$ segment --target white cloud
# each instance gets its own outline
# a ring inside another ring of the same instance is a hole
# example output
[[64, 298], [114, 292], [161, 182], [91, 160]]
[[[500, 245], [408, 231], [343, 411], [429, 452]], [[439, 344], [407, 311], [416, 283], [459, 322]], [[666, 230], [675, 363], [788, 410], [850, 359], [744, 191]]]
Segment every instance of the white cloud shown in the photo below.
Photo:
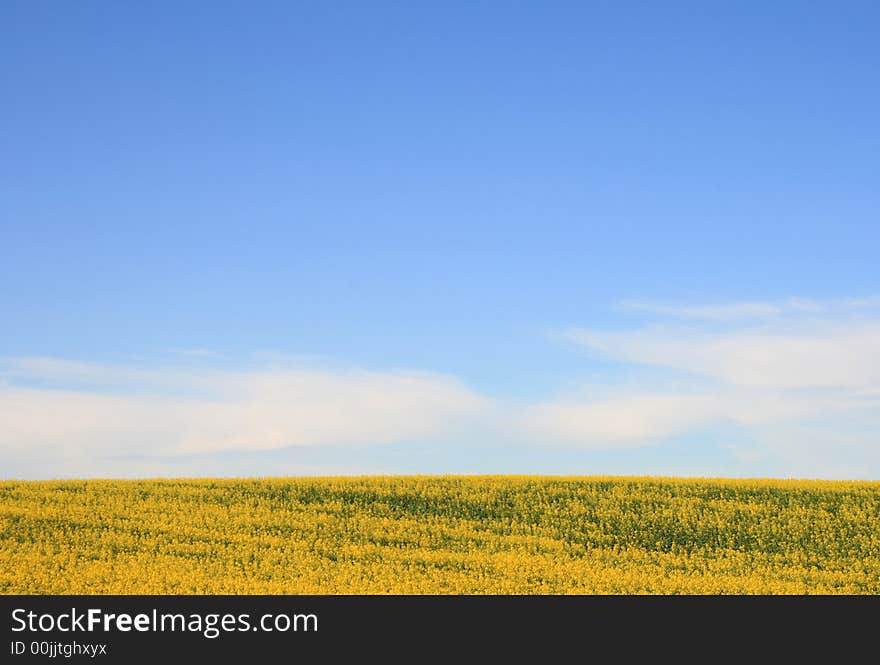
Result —
[[[227, 474], [236, 469], [229, 456], [250, 455], [255, 467], [273, 472], [269, 454], [251, 455], [258, 451], [331, 447], [343, 451], [352, 447], [400, 443], [510, 442], [533, 448], [564, 447], [585, 450], [623, 450], [661, 444], [697, 433], [722, 434], [746, 469], [783, 469], [791, 475], [854, 476], [880, 473], [880, 320], [869, 298], [834, 302], [798, 301], [685, 307], [670, 311], [645, 305], [653, 320], [641, 327], [614, 331], [580, 328], [567, 331], [566, 338], [606, 359], [629, 367], [612, 381], [521, 404], [483, 396], [448, 375], [343, 369], [272, 357], [271, 369], [232, 371], [189, 366], [184, 362], [161, 368], [85, 363], [43, 358], [0, 359], [0, 467], [28, 469], [28, 475], [142, 475], [150, 473]], [[276, 473], [305, 473], [334, 460], [333, 466], [346, 473], [344, 451], [307, 463], [304, 457], [289, 456]]]
[[734, 321], [744, 319], [763, 318], [777, 316], [783, 311], [781, 306], [775, 304], [748, 302], [711, 306], [695, 306], [669, 305], [631, 301], [626, 301], [620, 305], [620, 309], [624, 310], [677, 318], [692, 319], [703, 319], [713, 321]]
[[189, 349], [183, 348], [185, 349], [172, 349], [170, 352], [182, 357], [199, 358], [214, 358], [218, 357], [218, 353], [209, 349], [201, 348], [195, 348]]
[[857, 297], [844, 299], [842, 302], [843, 306], [853, 309], [869, 309], [880, 308], [880, 296], [869, 296], [867, 297]]
[[880, 387], [880, 322], [870, 322], [841, 326], [827, 326], [821, 329], [799, 329], [788, 326], [776, 329], [711, 332], [686, 328], [650, 328], [633, 331], [612, 332], [581, 329], [569, 331], [569, 339], [617, 360], [680, 370], [709, 377], [727, 383], [743, 386], [789, 388], [843, 387]]
[[534, 438], [552, 443], [572, 445], [582, 448], [601, 449], [650, 445], [670, 435], [683, 432], [700, 424], [706, 424], [724, 415], [717, 397], [694, 394], [665, 394], [635, 393], [630, 395], [591, 399], [566, 399], [544, 402], [525, 409], [517, 425]]
[[[769, 460], [793, 472], [821, 476], [862, 473], [880, 463], [880, 319], [869, 310], [880, 302], [864, 298], [830, 302], [796, 301], [668, 308], [664, 306], [636, 305], [638, 310], [654, 314], [652, 322], [641, 328], [613, 331], [580, 328], [569, 330], [564, 337], [607, 359], [651, 370], [651, 382], [613, 391], [596, 386], [589, 397], [567, 396], [525, 408], [521, 426], [537, 437], [587, 448], [651, 445], [679, 435], [732, 426], [742, 440], [736, 455], [762, 464]], [[657, 387], [657, 370], [666, 370], [666, 385]]]
[[149, 394], [176, 394], [215, 390], [226, 373], [218, 370], [194, 371], [183, 366], [143, 367], [136, 364], [120, 365], [82, 362], [56, 358], [35, 357], [0, 358], [0, 377], [13, 384], [24, 382], [29, 384], [38, 383], [45, 387], [54, 387], [69, 390], [81, 390], [104, 394], [122, 391]]
[[802, 319], [813, 316], [825, 317], [852, 314], [858, 311], [880, 308], [880, 297], [869, 296], [832, 300], [821, 300], [795, 297], [773, 302], [750, 301], [718, 304], [672, 304], [629, 300], [621, 303], [618, 308], [624, 311], [648, 314], [668, 319], [673, 319], [736, 324], [797, 318]]
[[[131, 370], [124, 368], [30, 359], [6, 361], [6, 375], [14, 375], [19, 385], [0, 386], [0, 454], [18, 459], [45, 456], [92, 459], [128, 455], [180, 456], [228, 451], [254, 451], [296, 446], [366, 445], [430, 439], [454, 434], [457, 428], [486, 409], [489, 401], [448, 376], [408, 372], [333, 371], [314, 369], [296, 369], [250, 372]], [[77, 383], [78, 390], [21, 386], [28, 371], [33, 380]], [[110, 384], [115, 389], [124, 381], [128, 390], [122, 393], [100, 388], [81, 389], [83, 381], [99, 386]], [[164, 377], [161, 390], [154, 390], [158, 374]]]
[[603, 449], [652, 445], [674, 436], [713, 426], [731, 425], [758, 433], [780, 424], [820, 419], [854, 423], [876, 422], [880, 399], [878, 395], [854, 395], [823, 391], [789, 392], [737, 389], [726, 386], [696, 390], [643, 391], [636, 389], [587, 398], [565, 398], [541, 402], [524, 409], [517, 425], [533, 437], [551, 443], [571, 445], [587, 449]]

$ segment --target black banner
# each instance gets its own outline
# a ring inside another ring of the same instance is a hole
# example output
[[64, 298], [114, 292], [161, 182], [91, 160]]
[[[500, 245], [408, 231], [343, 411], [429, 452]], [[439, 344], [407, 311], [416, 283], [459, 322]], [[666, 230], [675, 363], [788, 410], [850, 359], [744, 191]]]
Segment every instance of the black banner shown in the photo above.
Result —
[[166, 662], [241, 662], [247, 659], [330, 662], [353, 657], [390, 662], [432, 662], [438, 657], [470, 662], [477, 658], [533, 659], [537, 662], [578, 654], [588, 661], [600, 654], [618, 654], [622, 661], [637, 657], [664, 659], [676, 653], [687, 660], [702, 653], [707, 658], [734, 653], [764, 659], [772, 648], [778, 655], [813, 654], [823, 646], [836, 655], [873, 647], [872, 641], [880, 609], [880, 597], [554, 596], [0, 596], [4, 641], [0, 663], [88, 661], [99, 663]]

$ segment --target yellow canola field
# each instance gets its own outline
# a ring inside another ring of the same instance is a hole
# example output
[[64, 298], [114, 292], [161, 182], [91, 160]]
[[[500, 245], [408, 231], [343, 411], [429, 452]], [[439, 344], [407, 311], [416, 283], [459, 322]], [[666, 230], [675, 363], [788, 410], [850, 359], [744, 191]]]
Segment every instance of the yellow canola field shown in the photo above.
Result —
[[317, 478], [0, 482], [0, 593], [123, 594], [245, 594], [600, 594], [839, 593], [872, 594], [880, 593], [880, 482], [506, 476], [321, 477]]

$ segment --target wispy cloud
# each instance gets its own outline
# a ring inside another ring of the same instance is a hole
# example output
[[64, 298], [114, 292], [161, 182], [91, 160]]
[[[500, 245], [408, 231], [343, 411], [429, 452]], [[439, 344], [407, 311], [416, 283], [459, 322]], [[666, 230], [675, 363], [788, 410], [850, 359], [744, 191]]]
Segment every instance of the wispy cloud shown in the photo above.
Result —
[[707, 428], [735, 427], [739, 433], [742, 454], [756, 459], [770, 455], [797, 471], [823, 475], [822, 468], [856, 468], [880, 457], [880, 316], [871, 311], [880, 300], [864, 298], [829, 302], [794, 300], [777, 303], [743, 303], [682, 307], [638, 305], [637, 310], [653, 315], [642, 327], [617, 330], [571, 328], [563, 336], [600, 358], [667, 374], [667, 387], [633, 386], [623, 390], [597, 386], [588, 397], [566, 396], [530, 406], [523, 418], [523, 428], [584, 448], [647, 445]]
[[835, 314], [850, 314], [858, 310], [880, 308], [880, 297], [870, 296], [866, 297], [825, 300], [795, 297], [773, 302], [751, 301], [711, 304], [687, 304], [663, 303], [629, 300], [620, 303], [618, 309], [622, 311], [647, 314], [670, 320], [685, 320], [737, 324], [784, 320], [788, 318], [804, 318], [812, 316], [829, 316]]
[[880, 385], [880, 322], [866, 322], [849, 325], [830, 324], [818, 329], [813, 326], [794, 328], [789, 325], [777, 329], [708, 331], [681, 327], [652, 327], [631, 331], [606, 331], [575, 329], [568, 332], [569, 339], [596, 352], [621, 361], [669, 368], [700, 375], [733, 385], [782, 388], [869, 387]]
[[604, 397], [582, 398], [565, 398], [538, 403], [525, 409], [517, 423], [519, 430], [537, 440], [542, 440], [552, 445], [568, 445], [588, 449], [603, 449], [623, 447], [637, 447], [655, 444], [668, 436], [684, 432], [696, 426], [709, 423], [723, 415], [723, 406], [717, 397], [697, 394], [657, 394], [632, 392], [628, 394]]
[[779, 315], [783, 309], [778, 305], [768, 303], [748, 302], [719, 305], [691, 306], [641, 302], [637, 301], [625, 301], [618, 308], [622, 310], [685, 319], [700, 319], [714, 321], [734, 321], [738, 320], [771, 317]]
[[[411, 372], [378, 372], [359, 370], [294, 369], [241, 372], [170, 369], [146, 370], [39, 359], [13, 359], [3, 362], [4, 374], [16, 380], [0, 389], [0, 412], [4, 424], [0, 432], [0, 454], [7, 455], [97, 459], [135, 453], [172, 456], [214, 453], [222, 451], [254, 451], [296, 446], [368, 445], [430, 439], [450, 434], [487, 407], [488, 400], [449, 376]], [[73, 383], [76, 388], [23, 386], [27, 379], [61, 385]], [[127, 391], [114, 391], [123, 384]]]
[[170, 352], [181, 357], [198, 358], [214, 358], [218, 357], [218, 353], [209, 349], [203, 348], [183, 348], [179, 349], [172, 349]]
[[[410, 371], [370, 371], [275, 355], [249, 370], [214, 369], [184, 360], [162, 367], [78, 362], [52, 358], [0, 358], [0, 460], [5, 468], [28, 468], [31, 475], [140, 475], [186, 469], [186, 473], [246, 473], [257, 456], [263, 470], [274, 451], [288, 461], [278, 472], [304, 473], [336, 459], [332, 467], [348, 473], [344, 451], [412, 443], [462, 451], [474, 444], [515, 445], [535, 451], [635, 451], [646, 446], [666, 446], [687, 437], [717, 441], [723, 432], [730, 452], [746, 469], [782, 468], [790, 475], [877, 477], [880, 472], [880, 313], [870, 297], [831, 302], [795, 301], [683, 307], [670, 310], [645, 305], [640, 311], [651, 316], [639, 326], [621, 329], [571, 328], [563, 337], [585, 350], [611, 368], [607, 382], [572, 383], [561, 393], [520, 403], [501, 394], [483, 395], [452, 376]], [[291, 451], [330, 451], [321, 460], [286, 454]]]
[[560, 398], [538, 403], [524, 410], [520, 423], [523, 430], [547, 437], [548, 442], [564, 443], [585, 448], [607, 449], [611, 447], [652, 445], [674, 436], [713, 426], [734, 426], [757, 433], [766, 427], [782, 423], [844, 419], [853, 424], [880, 424], [880, 395], [864, 393], [809, 392], [737, 389], [724, 386], [689, 388], [679, 386], [675, 389], [663, 390], [618, 389], [606, 396]]

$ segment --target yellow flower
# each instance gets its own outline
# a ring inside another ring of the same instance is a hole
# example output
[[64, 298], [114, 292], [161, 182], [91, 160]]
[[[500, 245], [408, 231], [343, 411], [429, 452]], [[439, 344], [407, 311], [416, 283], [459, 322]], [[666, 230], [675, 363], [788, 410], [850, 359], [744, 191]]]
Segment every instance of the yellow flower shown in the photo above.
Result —
[[312, 479], [0, 482], [0, 593], [265, 593], [269, 594], [376, 593], [879, 593], [880, 585], [880, 482], [501, 476], [470, 477], [422, 476]]

